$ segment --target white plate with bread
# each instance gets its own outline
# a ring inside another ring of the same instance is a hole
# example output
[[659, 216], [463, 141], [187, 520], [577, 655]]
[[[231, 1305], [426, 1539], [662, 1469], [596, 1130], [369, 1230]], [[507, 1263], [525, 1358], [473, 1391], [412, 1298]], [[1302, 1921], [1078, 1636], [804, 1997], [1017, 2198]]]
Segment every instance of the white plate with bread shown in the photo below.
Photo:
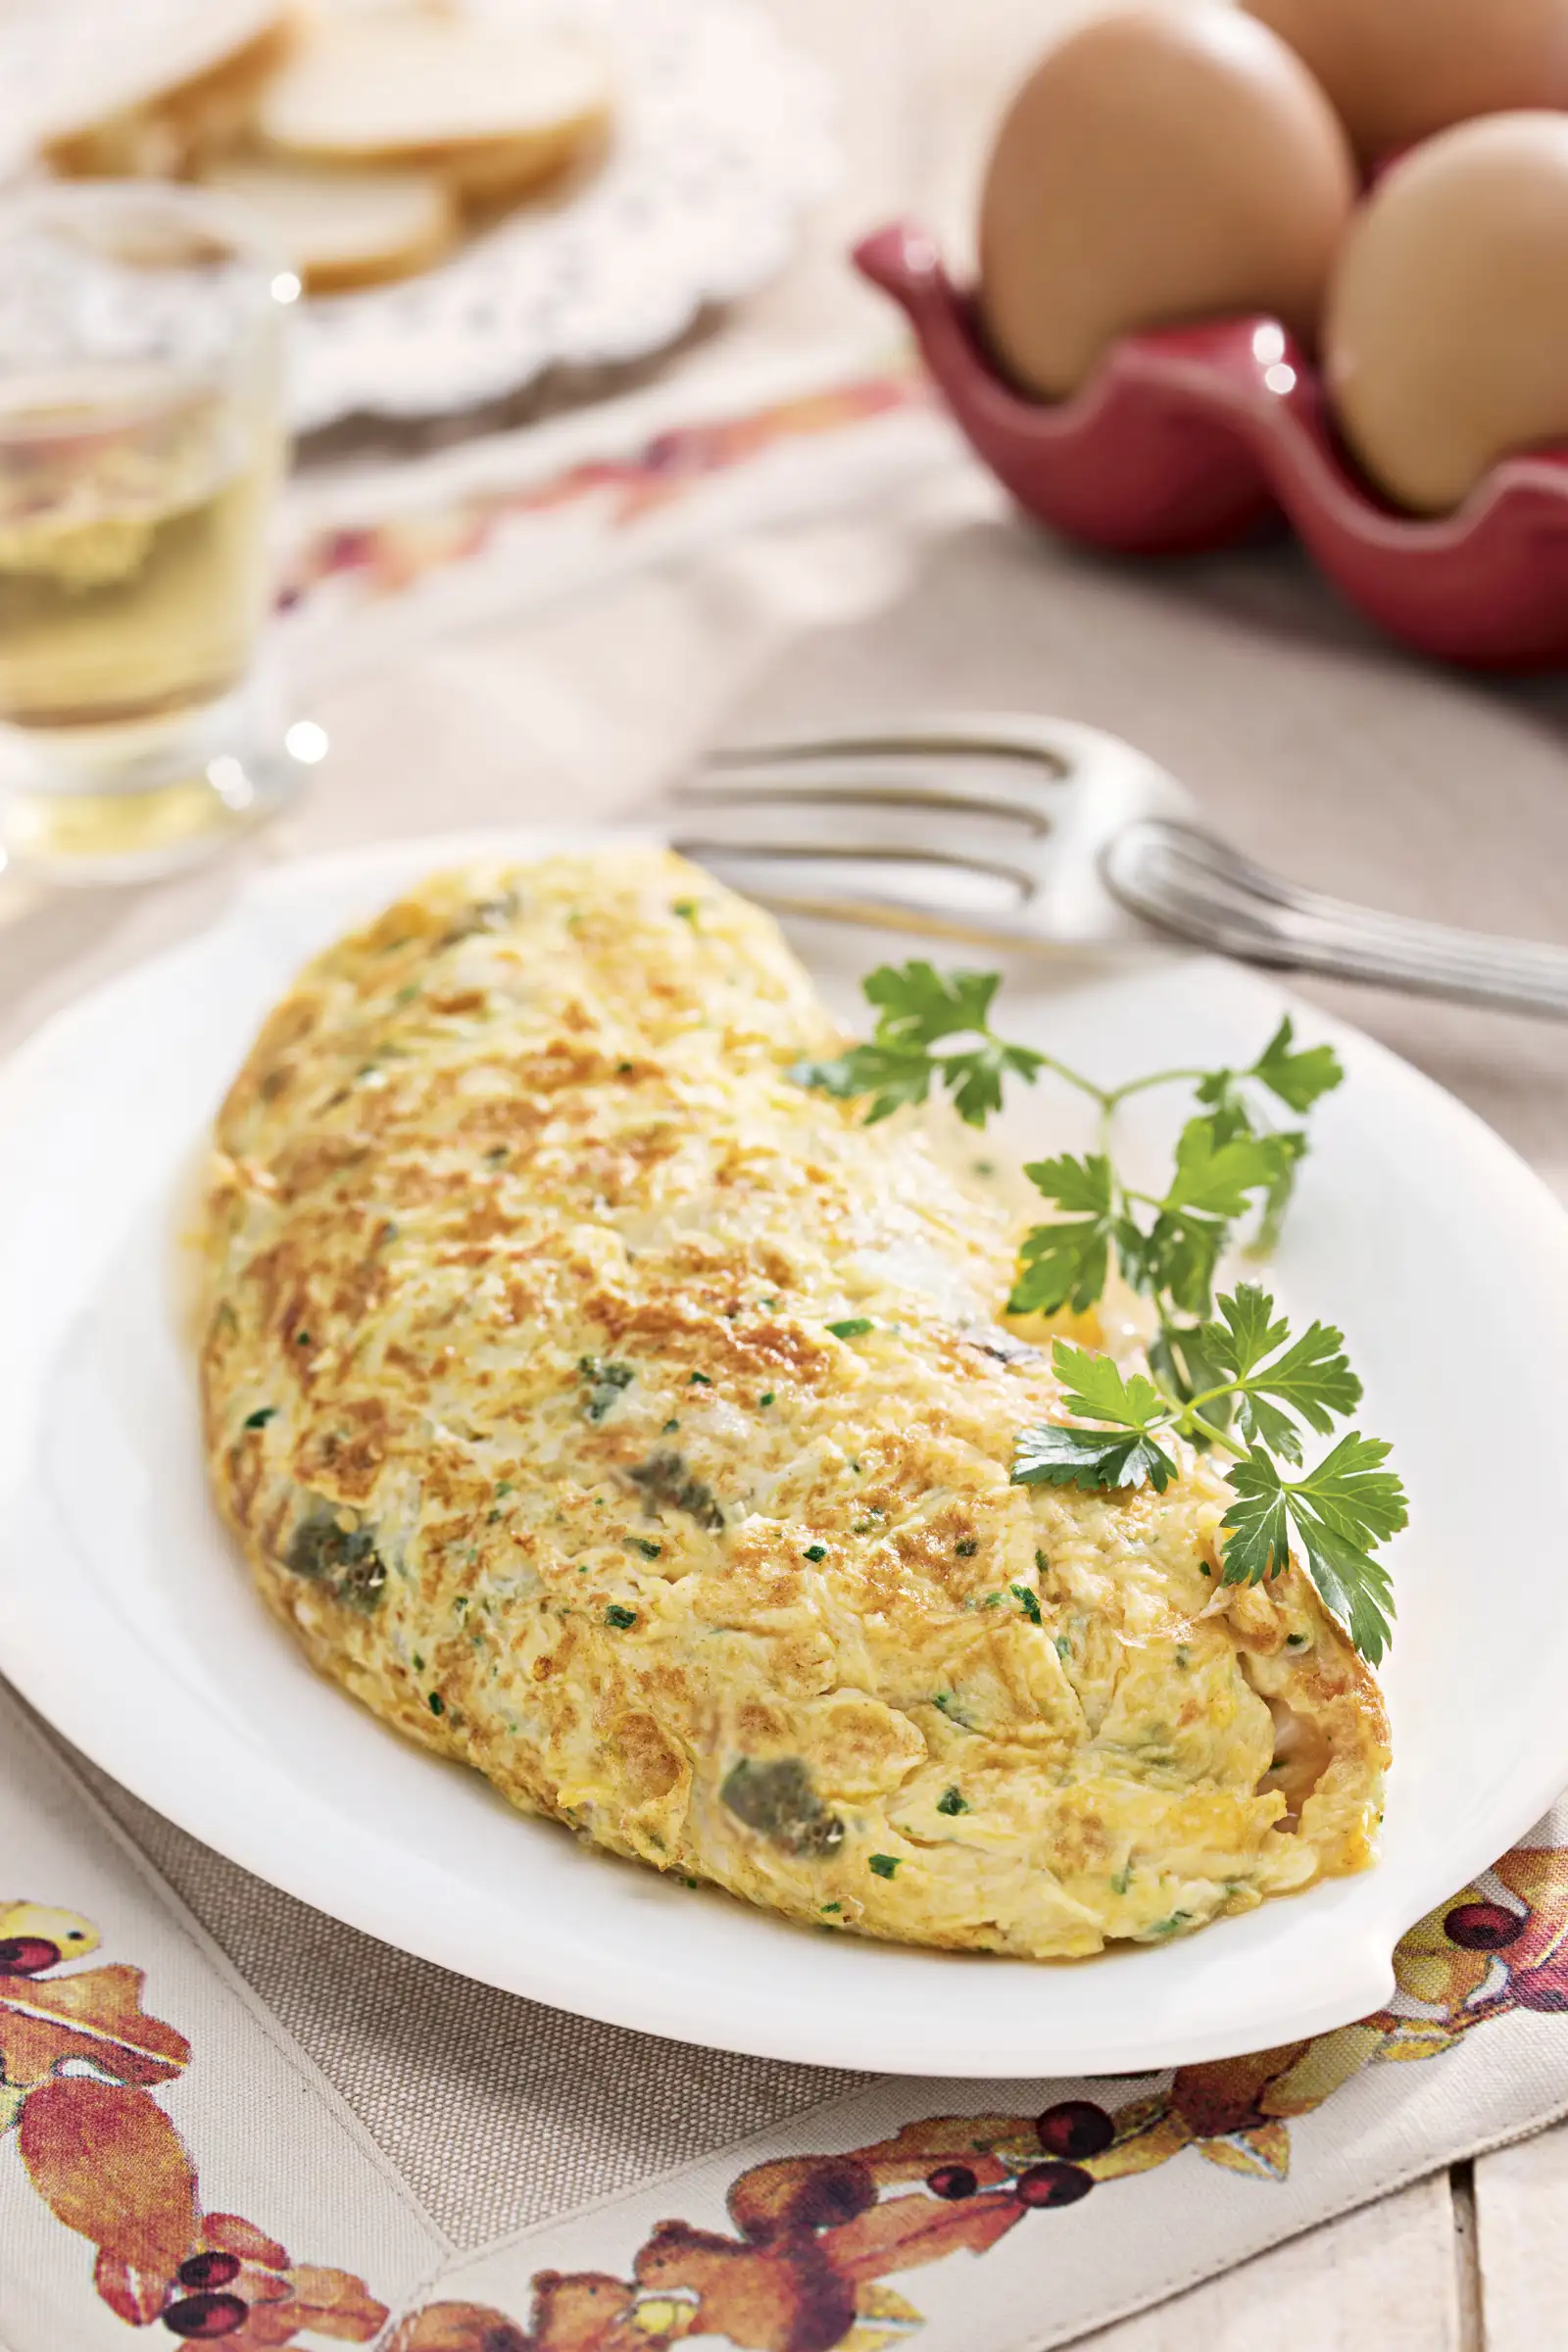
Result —
[[704, 307], [754, 288], [787, 258], [802, 214], [832, 176], [826, 82], [749, 0], [340, 0], [304, 14], [281, 0], [145, 0], [132, 13], [109, 0], [26, 0], [0, 19], [0, 172], [195, 179], [221, 188], [251, 209], [305, 291], [293, 356], [292, 421], [306, 431], [358, 412], [417, 418], [514, 393], [553, 367], [596, 367], [633, 361], [670, 342]]

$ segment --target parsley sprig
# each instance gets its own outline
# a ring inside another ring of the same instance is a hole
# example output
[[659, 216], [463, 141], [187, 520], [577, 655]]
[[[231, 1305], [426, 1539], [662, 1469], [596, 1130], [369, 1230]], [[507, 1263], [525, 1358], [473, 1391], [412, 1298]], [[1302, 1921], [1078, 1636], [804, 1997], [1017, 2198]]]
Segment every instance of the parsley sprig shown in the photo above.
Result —
[[1302, 1462], [1301, 1424], [1325, 1436], [1361, 1398], [1361, 1385], [1348, 1365], [1339, 1331], [1317, 1322], [1295, 1341], [1265, 1291], [1245, 1282], [1218, 1302], [1218, 1315], [1200, 1328], [1200, 1344], [1216, 1377], [1208, 1388], [1183, 1399], [1138, 1372], [1124, 1376], [1111, 1358], [1058, 1341], [1053, 1361], [1064, 1384], [1063, 1408], [1097, 1427], [1043, 1425], [1019, 1433], [1013, 1482], [1097, 1489], [1151, 1484], [1161, 1494], [1178, 1470], [1167, 1441], [1178, 1437], [1224, 1452], [1236, 1499], [1224, 1517], [1223, 1583], [1258, 1584], [1289, 1566], [1293, 1536], [1324, 1602], [1347, 1627], [1358, 1650], [1376, 1663], [1392, 1636], [1393, 1587], [1373, 1548], [1405, 1525], [1405, 1498], [1398, 1477], [1385, 1468], [1390, 1446], [1352, 1431], [1299, 1479], [1287, 1474]]
[[[1303, 1468], [1303, 1429], [1327, 1438], [1362, 1397], [1338, 1330], [1316, 1321], [1297, 1338], [1262, 1288], [1247, 1282], [1216, 1298], [1217, 1268], [1244, 1219], [1256, 1218], [1248, 1248], [1261, 1255], [1275, 1244], [1308, 1142], [1303, 1127], [1278, 1123], [1279, 1106], [1300, 1118], [1344, 1078], [1332, 1047], [1297, 1047], [1289, 1016], [1246, 1068], [1161, 1070], [1106, 1090], [1051, 1054], [1002, 1040], [990, 1024], [1000, 975], [939, 971], [921, 960], [874, 971], [862, 986], [878, 1016], [872, 1040], [828, 1062], [801, 1063], [793, 1074], [803, 1084], [867, 1102], [868, 1123], [946, 1089], [961, 1118], [979, 1127], [1000, 1107], [1008, 1075], [1032, 1083], [1048, 1069], [1096, 1102], [1100, 1115], [1099, 1150], [1031, 1162], [1024, 1172], [1058, 1214], [1024, 1237], [1009, 1312], [1085, 1311], [1099, 1302], [1117, 1274], [1152, 1306], [1148, 1372], [1123, 1373], [1111, 1358], [1057, 1340], [1053, 1358], [1074, 1425], [1047, 1424], [1019, 1433], [1013, 1481], [1100, 1490], [1150, 1484], [1162, 1493], [1177, 1471], [1173, 1440], [1225, 1455], [1235, 1500], [1224, 1519], [1223, 1582], [1257, 1585], [1288, 1567], [1294, 1541], [1324, 1602], [1373, 1663], [1391, 1640], [1392, 1584], [1375, 1548], [1406, 1524], [1405, 1495], [1383, 1442], [1348, 1431], [1315, 1466]], [[1191, 1085], [1199, 1107], [1181, 1130], [1164, 1191], [1136, 1189], [1115, 1164], [1114, 1114], [1129, 1097], [1177, 1082]]]
[[[961, 1117], [970, 1125], [983, 1126], [989, 1114], [1002, 1107], [1004, 1079], [1009, 1072], [1032, 1083], [1044, 1067], [1060, 1068], [1050, 1057], [1024, 1046], [1004, 1044], [989, 1027], [989, 1008], [1000, 985], [1000, 974], [940, 973], [928, 962], [917, 960], [901, 967], [881, 966], [862, 982], [863, 992], [879, 1012], [873, 1040], [830, 1061], [798, 1063], [793, 1074], [801, 1083], [845, 1098], [869, 1097], [867, 1123], [880, 1121], [899, 1108], [926, 1102], [934, 1082], [947, 1087]], [[977, 1041], [963, 1049], [933, 1054], [932, 1047], [962, 1034]]]

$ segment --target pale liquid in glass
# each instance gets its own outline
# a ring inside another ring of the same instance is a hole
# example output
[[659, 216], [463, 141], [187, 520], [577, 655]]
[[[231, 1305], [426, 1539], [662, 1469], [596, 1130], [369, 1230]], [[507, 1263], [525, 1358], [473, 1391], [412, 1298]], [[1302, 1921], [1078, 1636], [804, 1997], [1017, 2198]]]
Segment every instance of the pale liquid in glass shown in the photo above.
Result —
[[42, 183], [0, 202], [0, 852], [58, 880], [140, 879], [182, 863], [283, 803], [298, 782], [269, 661], [255, 658], [268, 596], [268, 520], [283, 466], [281, 317], [299, 284], [257, 240], [244, 213], [203, 190], [151, 183]]
[[[238, 407], [231, 392], [196, 388], [151, 370], [105, 368], [94, 384], [74, 375], [67, 396], [53, 397], [48, 383], [10, 386], [0, 412], [0, 714], [70, 763], [74, 789], [20, 791], [7, 820], [13, 845], [39, 858], [91, 861], [156, 856], [212, 830], [214, 786], [204, 761], [126, 791], [140, 749], [150, 754], [178, 734], [181, 717], [219, 703], [244, 679], [267, 593], [266, 522], [283, 459], [280, 430]], [[112, 789], [90, 788], [98, 764], [116, 772]]]

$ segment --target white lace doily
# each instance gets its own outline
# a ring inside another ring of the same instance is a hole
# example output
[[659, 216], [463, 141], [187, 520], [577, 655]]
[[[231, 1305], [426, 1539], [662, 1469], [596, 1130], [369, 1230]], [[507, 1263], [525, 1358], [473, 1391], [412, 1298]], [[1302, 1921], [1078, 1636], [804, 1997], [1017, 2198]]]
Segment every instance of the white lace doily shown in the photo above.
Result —
[[[593, 367], [632, 361], [671, 342], [706, 304], [732, 299], [763, 282], [787, 258], [803, 212], [833, 178], [832, 91], [825, 73], [796, 52], [753, 0], [549, 0], [548, 18], [583, 29], [611, 58], [617, 91], [613, 144], [600, 171], [567, 198], [526, 207], [430, 271], [398, 284], [301, 304], [292, 377], [293, 423], [306, 431], [358, 412], [408, 418], [463, 409], [518, 390], [551, 366]], [[58, 41], [71, 18], [76, 51], [104, 0], [48, 0], [49, 31]], [[539, 0], [476, 0], [486, 14], [540, 13]], [[115, 16], [126, 0], [107, 0]]]

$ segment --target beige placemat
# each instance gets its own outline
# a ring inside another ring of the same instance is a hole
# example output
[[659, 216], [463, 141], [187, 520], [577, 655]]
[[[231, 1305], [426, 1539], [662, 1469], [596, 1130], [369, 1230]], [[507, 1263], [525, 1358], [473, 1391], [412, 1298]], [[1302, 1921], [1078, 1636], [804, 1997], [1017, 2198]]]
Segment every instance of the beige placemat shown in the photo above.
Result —
[[[700, 2052], [542, 2011], [389, 1951], [256, 1883], [60, 1754], [6, 1705], [0, 1817], [0, 2333], [11, 2352], [95, 2352], [141, 2324], [248, 2346], [378, 2340], [394, 2352], [656, 2352], [670, 2344], [873, 2352], [915, 2334], [930, 2352], [1023, 2352], [1062, 2341], [1458, 2155], [1543, 2125], [1568, 2108], [1565, 1828], [1553, 1821], [1463, 1897], [1488, 1907], [1494, 1949], [1438, 1914], [1405, 1943], [1397, 2001], [1367, 2025], [1251, 2062], [1093, 2085], [881, 2082]], [[1560, 688], [1492, 686], [1405, 663], [1338, 611], [1287, 548], [1141, 572], [1054, 550], [1007, 514], [903, 368], [720, 400], [696, 423], [633, 411], [597, 419], [597, 446], [530, 441], [409, 478], [400, 514], [304, 516], [287, 624], [333, 748], [313, 796], [250, 857], [550, 814], [640, 811], [700, 746], [725, 729], [939, 703], [1037, 707], [1115, 727], [1171, 764], [1241, 842], [1313, 881], [1451, 919], [1568, 938], [1568, 820]], [[238, 866], [157, 890], [60, 901], [14, 895], [0, 939], [0, 1023], [9, 1042], [84, 987], [206, 919], [236, 886]], [[1338, 1004], [1471, 1100], [1568, 1193], [1568, 1056], [1560, 1029], [1336, 992]], [[1039, 2209], [1016, 2186], [1053, 2149], [1034, 2119], [1076, 2098], [1111, 2120], [1113, 2144], [1090, 2156], [1061, 2117], [1075, 2202]], [[958, 2165], [974, 2176], [968, 2197], [933, 2195], [926, 2175]], [[791, 2222], [768, 2234], [754, 2210], [784, 2181]]]

